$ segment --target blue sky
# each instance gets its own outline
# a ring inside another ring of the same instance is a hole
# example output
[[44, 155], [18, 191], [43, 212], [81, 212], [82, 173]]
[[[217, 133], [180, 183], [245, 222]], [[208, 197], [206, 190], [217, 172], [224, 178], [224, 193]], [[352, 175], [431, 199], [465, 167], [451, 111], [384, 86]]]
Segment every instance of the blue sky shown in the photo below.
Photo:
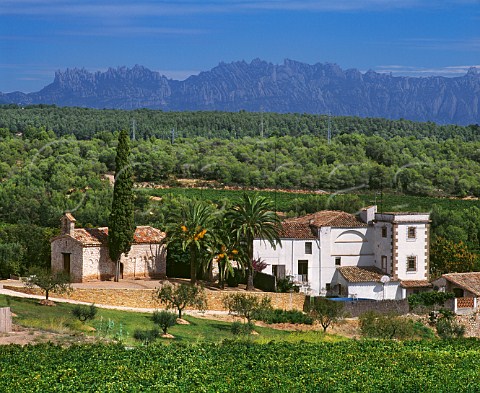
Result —
[[55, 70], [78, 67], [92, 71], [105, 70], [109, 67], [141, 65], [175, 79], [182, 79], [215, 66], [219, 63], [258, 58], [277, 64], [287, 58], [312, 64], [328, 62], [336, 63], [343, 68], [357, 68], [364, 72], [369, 69], [401, 75], [426, 75], [437, 74], [449, 76], [461, 75], [471, 66], [480, 66], [480, 0], [247, 0], [133, 1], [87, 0], [79, 1], [57, 0], [0, 0], [0, 92], [37, 91], [53, 81]]

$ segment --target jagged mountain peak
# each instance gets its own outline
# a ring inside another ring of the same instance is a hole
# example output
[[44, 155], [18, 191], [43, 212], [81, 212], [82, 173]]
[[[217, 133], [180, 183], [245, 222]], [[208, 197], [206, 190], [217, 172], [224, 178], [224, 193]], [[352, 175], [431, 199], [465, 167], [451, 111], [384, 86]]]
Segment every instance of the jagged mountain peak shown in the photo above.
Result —
[[414, 120], [464, 124], [480, 123], [480, 74], [474, 66], [464, 75], [453, 78], [439, 77], [403, 77], [369, 70], [363, 73], [356, 69], [343, 70], [337, 63], [317, 63], [312, 65], [287, 58], [279, 65], [258, 58], [249, 61], [220, 62], [216, 67], [192, 76], [183, 81], [169, 79], [157, 72], [137, 64], [130, 68], [122, 66], [92, 73], [84, 68], [68, 68], [63, 71], [57, 71], [53, 82], [37, 93], [24, 94], [20, 93], [0, 94], [0, 103], [34, 104], [39, 103], [100, 108], [115, 108], [132, 109], [145, 107], [167, 110], [217, 110], [236, 111], [241, 110], [260, 111], [322, 113], [330, 112], [335, 115], [382, 117], [394, 119], [403, 118]]

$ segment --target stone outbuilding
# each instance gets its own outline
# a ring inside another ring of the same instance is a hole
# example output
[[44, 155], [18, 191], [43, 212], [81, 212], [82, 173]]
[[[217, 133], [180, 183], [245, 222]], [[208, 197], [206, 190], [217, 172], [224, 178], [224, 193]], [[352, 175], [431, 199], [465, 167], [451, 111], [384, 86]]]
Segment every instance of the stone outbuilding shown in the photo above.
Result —
[[[109, 258], [108, 245], [108, 227], [92, 228], [75, 228], [75, 219], [69, 212], [62, 217], [61, 235], [51, 239], [51, 267], [53, 272], [65, 271], [70, 274], [72, 282], [80, 282], [98, 280], [112, 280], [115, 273], [115, 263]], [[155, 228], [148, 226], [137, 226], [134, 235], [134, 241], [127, 256], [122, 254], [120, 264], [120, 278], [164, 278], [166, 274], [166, 247], [162, 244], [165, 237], [165, 233]]]

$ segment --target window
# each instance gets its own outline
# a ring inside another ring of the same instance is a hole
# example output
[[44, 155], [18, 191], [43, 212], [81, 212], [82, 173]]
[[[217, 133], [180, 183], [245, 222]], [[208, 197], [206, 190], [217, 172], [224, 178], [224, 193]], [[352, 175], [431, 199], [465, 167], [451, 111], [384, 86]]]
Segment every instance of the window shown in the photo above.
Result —
[[408, 233], [407, 238], [410, 239], [415, 239], [416, 237], [416, 227], [408, 227]]
[[387, 237], [387, 233], [388, 231], [386, 226], [383, 226], [382, 229], [382, 237], [385, 238]]
[[331, 283], [326, 283], [326, 290], [329, 291], [331, 290]]
[[341, 266], [341, 257], [336, 257], [335, 260], [335, 266]]
[[299, 260], [298, 263], [298, 269], [299, 281], [306, 282], [308, 281], [308, 261], [306, 260]]
[[464, 290], [461, 288], [453, 288], [453, 292], [455, 296], [455, 298], [459, 298], [464, 297]]
[[407, 271], [416, 271], [416, 256], [408, 256], [407, 259]]
[[70, 268], [71, 254], [69, 253], [63, 253], [63, 269], [65, 273], [70, 274]]
[[274, 276], [278, 279], [283, 279], [286, 277], [285, 272], [285, 265], [272, 265], [272, 272]]
[[387, 256], [383, 256], [385, 255], [381, 256], [381, 267], [383, 271], [386, 271], [387, 265]]
[[312, 242], [306, 242], [305, 245], [305, 254], [312, 254]]

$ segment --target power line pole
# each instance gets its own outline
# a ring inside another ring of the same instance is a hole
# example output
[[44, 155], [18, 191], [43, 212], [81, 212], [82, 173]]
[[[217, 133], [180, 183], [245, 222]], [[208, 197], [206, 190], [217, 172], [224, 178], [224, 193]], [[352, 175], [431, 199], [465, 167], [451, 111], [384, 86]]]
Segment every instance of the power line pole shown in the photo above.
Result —
[[132, 121], [132, 139], [134, 142], [136, 138], [135, 134], [136, 128], [136, 121], [134, 118]]
[[331, 115], [329, 110], [328, 115], [328, 120], [327, 137], [327, 143], [330, 144], [331, 142]]

